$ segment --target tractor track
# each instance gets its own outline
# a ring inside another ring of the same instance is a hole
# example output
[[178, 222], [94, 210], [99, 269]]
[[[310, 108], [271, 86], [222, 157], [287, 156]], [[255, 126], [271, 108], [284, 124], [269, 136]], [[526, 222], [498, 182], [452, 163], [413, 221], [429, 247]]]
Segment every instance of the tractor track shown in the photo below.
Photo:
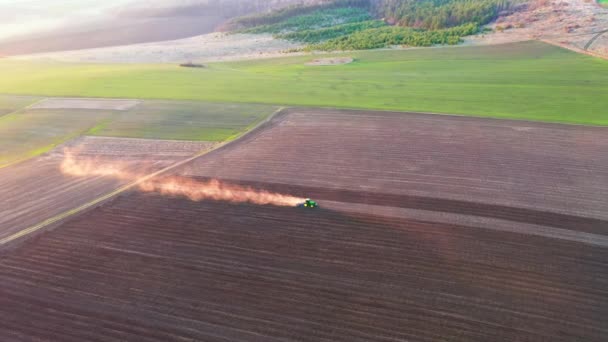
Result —
[[596, 33], [585, 45], [583, 49], [586, 51], [590, 48], [593, 43], [601, 36], [606, 33], [608, 33], [608, 29]]

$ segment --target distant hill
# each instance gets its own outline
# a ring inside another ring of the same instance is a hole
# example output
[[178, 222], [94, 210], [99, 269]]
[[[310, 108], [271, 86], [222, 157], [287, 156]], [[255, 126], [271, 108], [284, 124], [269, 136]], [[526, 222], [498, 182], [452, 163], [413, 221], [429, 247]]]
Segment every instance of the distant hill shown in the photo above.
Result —
[[166, 5], [170, 1], [156, 2], [161, 5], [150, 5], [149, 1], [138, 3], [112, 11], [110, 19], [90, 23], [86, 25], [68, 26], [48, 32], [12, 38], [0, 42], [0, 55], [18, 55], [47, 52], [74, 50], [152, 42], [185, 38], [212, 32], [230, 18], [241, 15], [262, 12], [283, 7], [296, 3], [310, 3], [316, 1], [310, 0], [194, 0], [178, 2], [172, 1], [173, 5]]

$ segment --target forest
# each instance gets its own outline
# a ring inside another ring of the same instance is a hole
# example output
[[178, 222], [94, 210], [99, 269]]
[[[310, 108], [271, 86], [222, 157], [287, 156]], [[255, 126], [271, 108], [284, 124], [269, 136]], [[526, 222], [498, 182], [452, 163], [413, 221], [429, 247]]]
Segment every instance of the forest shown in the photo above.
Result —
[[397, 26], [387, 26], [363, 30], [352, 34], [328, 40], [317, 44], [309, 45], [306, 50], [328, 51], [343, 50], [361, 50], [382, 48], [392, 46], [414, 46], [453, 45], [457, 44], [461, 41], [461, 37], [473, 34], [478, 31], [478, 26], [473, 23], [468, 23], [460, 26], [438, 30], [428, 30]]
[[400, 26], [422, 28], [434, 30], [457, 26], [468, 23], [475, 23], [479, 25], [485, 24], [496, 18], [501, 11], [506, 10], [512, 5], [512, 1], [506, 0], [381, 0], [377, 1], [373, 1], [373, 13], [378, 16], [384, 18], [390, 23]]
[[482, 26], [494, 20], [501, 12], [509, 9], [516, 0], [329, 0], [314, 4], [290, 6], [279, 10], [234, 19], [234, 25], [239, 29], [234, 32], [245, 33], [269, 33], [278, 38], [307, 44], [303, 51], [320, 50], [324, 51], [370, 49], [401, 45], [412, 46], [453, 45], [462, 42], [462, 37], [478, 33]]
[[387, 25], [386, 23], [380, 20], [369, 20], [367, 21], [353, 22], [334, 26], [317, 29], [313, 29], [298, 31], [276, 35], [276, 38], [307, 43], [318, 43], [327, 40], [347, 36], [356, 32], [364, 31], [369, 29], [383, 27]]

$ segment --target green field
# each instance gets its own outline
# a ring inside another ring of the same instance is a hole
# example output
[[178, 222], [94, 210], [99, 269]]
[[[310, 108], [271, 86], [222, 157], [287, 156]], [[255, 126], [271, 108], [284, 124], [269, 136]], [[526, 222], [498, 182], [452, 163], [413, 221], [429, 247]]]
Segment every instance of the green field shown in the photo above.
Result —
[[36, 97], [24, 96], [14, 96], [0, 95], [0, 117], [4, 115], [9, 114], [20, 109], [21, 109], [38, 101], [40, 98]]
[[207, 69], [188, 69], [170, 65], [104, 65], [19, 62], [6, 60], [0, 62], [0, 93], [70, 96], [84, 96], [197, 100], [216, 102], [237, 102], [287, 105], [339, 107], [431, 112], [587, 124], [608, 125], [608, 77], [608, 61], [575, 53], [539, 42], [526, 42], [495, 46], [473, 47], [452, 47], [428, 49], [365, 51], [349, 54], [357, 59], [354, 63], [340, 66], [310, 67], [303, 64], [312, 57], [294, 57], [265, 60], [211, 64]]
[[247, 128], [263, 119], [279, 108], [274, 106], [255, 104], [250, 105], [236, 104], [223, 104], [187, 101], [146, 101], [133, 109], [120, 114], [111, 120], [102, 123], [87, 134], [103, 136], [159, 139], [178, 140], [211, 141], [225, 141], [241, 133]]
[[[227, 104], [181, 101], [159, 101], [149, 100], [128, 111], [53, 109], [22, 109], [0, 117], [0, 168], [4, 166], [42, 154], [69, 140], [84, 135], [92, 135], [116, 137], [205, 141], [227, 141], [239, 135], [279, 108], [275, 106], [252, 104]], [[3, 96], [2, 100], [6, 103], [29, 105], [31, 101], [25, 101], [20, 97]]]
[[602, 5], [606, 7], [608, 7], [608, 0], [598, 0], [598, 2]]
[[20, 112], [7, 115], [0, 117], [0, 167], [47, 152], [59, 144], [83, 134], [88, 130], [103, 120], [109, 118], [112, 114], [106, 111], [58, 110], [25, 110]]

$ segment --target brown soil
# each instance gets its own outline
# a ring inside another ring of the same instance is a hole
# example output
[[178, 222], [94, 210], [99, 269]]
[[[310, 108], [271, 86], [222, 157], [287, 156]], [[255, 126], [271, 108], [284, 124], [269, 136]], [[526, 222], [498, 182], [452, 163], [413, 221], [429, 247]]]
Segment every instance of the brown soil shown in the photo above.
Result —
[[474, 342], [530, 340], [573, 341], [603, 341], [606, 334], [608, 249], [565, 241], [466, 227], [324, 210], [306, 211], [294, 208], [263, 207], [206, 202], [200, 203], [151, 195], [132, 194], [79, 218], [2, 256], [0, 272], [0, 313], [5, 318], [0, 329], [4, 336], [19, 336], [22, 340], [77, 341], [101, 339], [105, 341], [181, 341], [262, 341], [287, 340], [310, 341], [382, 341], [393, 340]]
[[66, 176], [61, 173], [59, 167], [63, 158], [63, 147], [77, 148], [79, 154], [88, 157], [98, 157], [102, 160], [113, 161], [118, 160], [132, 164], [131, 170], [158, 170], [190, 156], [212, 145], [208, 143], [152, 140], [92, 137], [83, 137], [59, 147], [44, 156], [5, 168], [0, 169], [0, 191], [2, 195], [0, 201], [0, 239], [42, 222], [54, 216], [75, 208], [119, 188], [124, 182], [102, 177], [88, 177], [82, 178]]
[[186, 175], [266, 182], [383, 193], [414, 195], [471, 202], [491, 203], [508, 207], [522, 207], [544, 211], [560, 212], [608, 219], [608, 203], [604, 200], [608, 187], [608, 129], [602, 128], [432, 115], [379, 112], [294, 109], [271, 129], [261, 131], [244, 147], [228, 151], [219, 158], [202, 158], [183, 171]]
[[[608, 333], [604, 318], [608, 315], [608, 248], [552, 235], [527, 234], [521, 227], [541, 226], [548, 231], [608, 236], [605, 194], [608, 186], [608, 137], [606, 129], [483, 119], [379, 112], [356, 112], [306, 109], [290, 111], [239, 141], [200, 158], [180, 171], [193, 176], [228, 178], [257, 188], [316, 198], [322, 207], [317, 210], [204, 202], [132, 192], [5, 252], [0, 260], [0, 333], [9, 340], [81, 341], [85, 340], [192, 341], [469, 341], [603, 341]], [[387, 207], [422, 211], [433, 214], [424, 216], [386, 215]], [[455, 215], [481, 218], [476, 221], [452, 221]], [[351, 205], [362, 210], [341, 209], [334, 204]], [[494, 229], [498, 221], [515, 229]]]

